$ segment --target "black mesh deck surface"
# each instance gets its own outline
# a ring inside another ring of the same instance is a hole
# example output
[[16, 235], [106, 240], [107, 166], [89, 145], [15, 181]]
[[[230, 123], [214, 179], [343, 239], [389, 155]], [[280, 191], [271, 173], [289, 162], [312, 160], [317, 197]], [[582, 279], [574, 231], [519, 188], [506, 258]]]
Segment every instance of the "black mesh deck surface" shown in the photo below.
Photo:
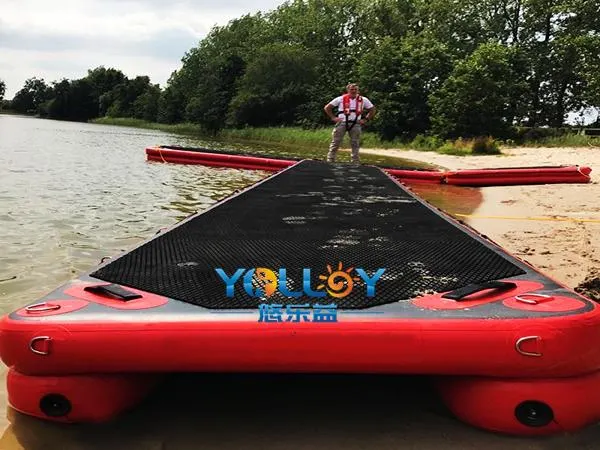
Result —
[[376, 296], [368, 297], [363, 283], [357, 281], [350, 294], [341, 299], [291, 298], [276, 292], [267, 298], [270, 304], [337, 303], [339, 308], [356, 309], [406, 300], [430, 291], [441, 292], [480, 282], [493, 280], [526, 273], [501, 254], [489, 248], [421, 203], [376, 167], [328, 164], [316, 161], [304, 161], [211, 209], [195, 216], [90, 274], [102, 280], [136, 288], [205, 307], [223, 309], [256, 308], [266, 300], [247, 295], [239, 279], [233, 299], [225, 295], [225, 286], [215, 269], [222, 268], [229, 276], [239, 268], [269, 268], [277, 273], [279, 268], [286, 268], [289, 291], [300, 291], [302, 287], [302, 268], [311, 268], [312, 290], [319, 286], [319, 275], [326, 275], [328, 264], [335, 270], [341, 261], [343, 268], [363, 268], [369, 276], [381, 267], [386, 270], [376, 285]]

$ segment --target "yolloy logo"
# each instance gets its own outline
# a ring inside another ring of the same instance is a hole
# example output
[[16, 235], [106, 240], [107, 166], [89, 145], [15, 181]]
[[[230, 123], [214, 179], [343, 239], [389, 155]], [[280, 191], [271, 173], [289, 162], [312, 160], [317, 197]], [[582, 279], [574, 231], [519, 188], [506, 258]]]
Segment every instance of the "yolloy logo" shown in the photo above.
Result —
[[[363, 268], [352, 268], [344, 269], [341, 261], [336, 269], [327, 265], [327, 273], [319, 275], [317, 287], [313, 288], [310, 268], [302, 268], [302, 290], [291, 291], [288, 287], [288, 276], [286, 268], [279, 268], [277, 272], [269, 268], [261, 267], [249, 269], [239, 268], [229, 275], [221, 267], [215, 270], [225, 284], [226, 296], [233, 297], [236, 285], [240, 280], [244, 290], [250, 297], [268, 297], [279, 291], [283, 296], [295, 298], [304, 295], [315, 298], [322, 298], [328, 295], [337, 298], [343, 298], [350, 294], [354, 288], [355, 282], [362, 281], [366, 284], [366, 297], [375, 297], [375, 285], [386, 269], [379, 268], [370, 276]], [[358, 276], [351, 276], [354, 270]]]

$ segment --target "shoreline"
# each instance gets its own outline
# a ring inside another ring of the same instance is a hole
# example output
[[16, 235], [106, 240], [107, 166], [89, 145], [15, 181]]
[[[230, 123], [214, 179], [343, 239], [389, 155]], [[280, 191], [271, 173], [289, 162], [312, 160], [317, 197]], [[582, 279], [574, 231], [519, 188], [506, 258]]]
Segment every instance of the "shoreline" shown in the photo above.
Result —
[[573, 289], [585, 289], [582, 283], [590, 284], [591, 290], [582, 292], [589, 296], [600, 295], [600, 182], [600, 147], [536, 147], [512, 147], [502, 149], [502, 155], [483, 155], [457, 156], [403, 149], [361, 149], [361, 153], [393, 156], [429, 163], [450, 170], [482, 168], [573, 165], [588, 166], [592, 168], [590, 184], [560, 184], [488, 187], [480, 188], [483, 195], [483, 202], [471, 215], [458, 218], [511, 253], [539, 269], [543, 273]]

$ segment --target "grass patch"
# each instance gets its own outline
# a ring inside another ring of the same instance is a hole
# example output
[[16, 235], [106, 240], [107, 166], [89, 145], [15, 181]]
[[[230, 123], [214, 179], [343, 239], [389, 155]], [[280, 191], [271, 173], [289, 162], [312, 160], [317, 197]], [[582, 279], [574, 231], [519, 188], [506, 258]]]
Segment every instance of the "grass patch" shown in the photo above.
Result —
[[219, 133], [219, 137], [234, 140], [239, 140], [268, 142], [296, 146], [309, 146], [320, 145], [318, 146], [328, 145], [331, 138], [331, 131], [323, 128], [311, 130], [293, 127], [286, 127], [252, 128], [248, 127], [239, 129], [227, 129], [223, 130]]
[[[185, 135], [227, 143], [238, 142], [242, 146], [247, 144], [251, 147], [263, 146], [272, 144], [280, 149], [284, 146], [292, 154], [310, 154], [315, 151], [320, 154], [330, 144], [332, 127], [330, 126], [313, 129], [306, 129], [299, 127], [278, 127], [227, 129], [222, 130], [216, 135], [207, 134], [201, 126], [192, 123], [166, 124], [155, 123], [137, 119], [103, 117], [91, 121], [92, 123], [150, 129], [181, 135]], [[411, 149], [463, 156], [489, 154], [500, 154], [500, 144], [507, 147], [521, 146], [530, 147], [577, 147], [600, 146], [600, 138], [573, 133], [559, 133], [552, 130], [542, 129], [529, 130], [522, 132], [519, 139], [501, 142], [490, 137], [483, 137], [472, 139], [459, 139], [452, 141], [445, 141], [436, 136], [418, 135], [410, 142], [397, 139], [390, 141], [382, 141], [376, 133], [366, 130], [362, 133], [361, 148], [388, 149], [392, 148]], [[349, 149], [349, 140], [346, 136], [341, 149]]]
[[600, 138], [577, 134], [568, 134], [568, 135], [544, 138], [537, 141], [526, 143], [525, 146], [540, 147], [582, 147], [593, 146], [600, 147]]
[[[228, 129], [222, 130], [219, 134], [219, 138], [230, 139], [239, 139], [264, 142], [271, 142], [281, 144], [303, 146], [328, 146], [331, 140], [333, 127], [327, 127], [312, 129], [305, 129], [298, 127], [279, 127], [257, 128], [248, 127], [240, 129]], [[398, 141], [382, 141], [377, 134], [367, 131], [363, 131], [361, 139], [361, 148], [399, 148], [402, 144]]]
[[444, 141], [436, 136], [427, 136], [420, 134], [413, 139], [414, 140], [410, 143], [410, 147], [417, 150], [426, 151], [436, 151], [444, 145]]
[[137, 128], [157, 130], [177, 134], [198, 135], [202, 135], [206, 132], [199, 125], [190, 123], [170, 124], [164, 124], [145, 121], [140, 119], [128, 118], [101, 117], [90, 121], [91, 123], [107, 125], [122, 126]]

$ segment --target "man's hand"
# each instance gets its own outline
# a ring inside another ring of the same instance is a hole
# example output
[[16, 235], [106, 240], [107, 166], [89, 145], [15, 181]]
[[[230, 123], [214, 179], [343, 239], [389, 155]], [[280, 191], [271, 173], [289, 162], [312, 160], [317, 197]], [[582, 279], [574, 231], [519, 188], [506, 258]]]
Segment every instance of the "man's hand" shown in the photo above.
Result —
[[324, 110], [328, 117], [336, 124], [342, 121], [344, 119], [339, 118], [338, 116], [334, 116], [332, 113], [332, 108], [334, 107], [330, 104], [326, 104], [324, 108]]

